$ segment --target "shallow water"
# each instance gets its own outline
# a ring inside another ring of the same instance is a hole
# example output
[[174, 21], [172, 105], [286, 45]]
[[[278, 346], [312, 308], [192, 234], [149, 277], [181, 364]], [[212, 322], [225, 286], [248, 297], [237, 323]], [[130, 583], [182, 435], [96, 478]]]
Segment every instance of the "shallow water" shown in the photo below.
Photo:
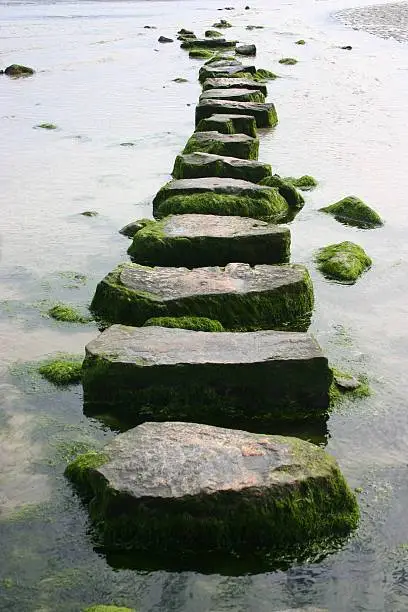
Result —
[[[183, 2], [4, 3], [0, 5], [1, 68], [17, 61], [40, 69], [33, 79], [0, 79], [1, 188], [0, 419], [0, 611], [79, 611], [86, 603], [105, 602], [136, 606], [140, 611], [268, 611], [313, 604], [330, 610], [391, 611], [408, 609], [407, 441], [408, 437], [406, 357], [408, 348], [407, 311], [408, 274], [407, 219], [405, 198], [408, 149], [405, 126], [407, 93], [408, 46], [394, 40], [406, 40], [406, 29], [400, 17], [405, 7], [351, 9], [352, 0], [297, 0], [272, 6], [264, 0], [251, 3], [252, 9], [218, 12], [219, 3]], [[113, 434], [97, 421], [83, 417], [81, 389], [60, 392], [30, 374], [30, 367], [10, 365], [38, 359], [55, 352], [82, 353], [84, 344], [98, 333], [94, 325], [58, 324], [45, 316], [46, 309], [58, 299], [86, 307], [100, 277], [125, 257], [128, 241], [116, 231], [135, 217], [151, 216], [151, 197], [168, 178], [175, 157], [193, 130], [194, 107], [200, 91], [196, 78], [201, 62], [190, 60], [178, 45], [157, 44], [159, 34], [173, 36], [179, 27], [204, 29], [222, 16], [235, 24], [227, 35], [258, 44], [257, 65], [274, 70], [283, 77], [269, 85], [269, 97], [276, 103], [280, 121], [278, 128], [262, 134], [260, 157], [282, 175], [312, 174], [321, 181], [317, 190], [306, 194], [306, 206], [292, 224], [293, 261], [308, 264], [314, 279], [317, 304], [312, 328], [333, 365], [367, 376], [374, 393], [370, 398], [342, 404], [328, 420], [327, 449], [337, 457], [351, 485], [364, 489], [359, 498], [363, 517], [358, 531], [342, 549], [318, 563], [303, 564], [286, 571], [237, 576], [194, 572], [115, 570], [92, 546], [86, 514], [62, 475], [67, 460], [90, 445], [99, 446]], [[352, 287], [325, 281], [314, 268], [313, 252], [322, 245], [349, 239], [359, 242], [373, 259], [373, 268]], [[363, 198], [385, 217], [385, 228], [369, 231], [343, 226], [316, 209], [351, 193]], [[300, 62], [294, 67], [278, 65], [279, 57], [296, 56]], [[60, 129], [50, 132], [32, 127], [42, 122], [54, 122]], [[265, 24], [264, 30], [245, 31], [246, 24]], [[98, 210], [97, 218], [80, 216], [83, 210]], [[293, 45], [299, 37], [308, 40], [304, 47]], [[186, 77], [189, 83], [173, 83], [175, 77]], [[143, 25], [157, 25], [157, 30], [144, 29]], [[352, 52], [338, 48], [350, 44]]]

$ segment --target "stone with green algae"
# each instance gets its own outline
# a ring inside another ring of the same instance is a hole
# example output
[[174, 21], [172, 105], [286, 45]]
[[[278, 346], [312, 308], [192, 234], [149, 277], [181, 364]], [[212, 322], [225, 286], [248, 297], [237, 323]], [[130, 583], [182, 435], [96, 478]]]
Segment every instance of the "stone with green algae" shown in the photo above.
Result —
[[240, 179], [258, 184], [262, 179], [271, 175], [272, 171], [270, 165], [265, 163], [254, 160], [246, 160], [239, 158], [211, 154], [200, 152], [193, 152], [195, 153], [178, 155], [175, 162], [172, 174], [173, 178], [178, 179], [183, 179], [209, 177], [214, 177]]
[[318, 181], [313, 177], [309, 175], [304, 175], [298, 178], [294, 177], [285, 177], [285, 181], [291, 184], [295, 187], [303, 191], [308, 191], [314, 189], [318, 185]]
[[278, 123], [278, 119], [276, 109], [273, 103], [244, 102], [219, 99], [215, 100], [202, 100], [196, 107], [195, 118], [195, 125], [198, 126], [201, 120], [211, 117], [214, 114], [241, 114], [254, 116], [258, 128], [274, 127]]
[[229, 63], [223, 62], [222, 65], [215, 65], [211, 64], [202, 66], [199, 71], [199, 79], [201, 83], [210, 78], [231, 78], [238, 74], [240, 79], [244, 75], [244, 79], [249, 74], [256, 74], [256, 66], [244, 66], [238, 62], [231, 62]]
[[211, 89], [203, 92], [200, 96], [199, 100], [200, 102], [213, 99], [218, 100], [228, 100], [246, 102], [254, 102], [265, 103], [265, 95], [261, 91], [256, 89], [230, 88], [226, 89], [222, 88], [220, 89]]
[[283, 263], [289, 261], [290, 253], [290, 229], [281, 225], [274, 225], [250, 218], [192, 214], [190, 215], [174, 215], [157, 222], [152, 221], [136, 234], [128, 251], [131, 259], [137, 263], [150, 266], [185, 266], [189, 268], [212, 266], [224, 266], [231, 262], [239, 261], [250, 265]]
[[376, 211], [375, 211], [358, 198], [353, 196], [349, 196], [329, 206], [319, 209], [322, 211], [332, 215], [339, 221], [345, 224], [359, 227], [365, 229], [379, 227], [383, 225], [383, 221]]
[[185, 49], [189, 49], [193, 47], [197, 48], [212, 49], [235, 48], [237, 41], [229, 41], [223, 38], [207, 38], [203, 39], [198, 39], [186, 40], [181, 43], [181, 48]]
[[81, 381], [82, 365], [82, 361], [77, 361], [62, 359], [54, 359], [56, 360], [48, 361], [40, 366], [38, 370], [41, 376], [56, 386], [63, 387], [74, 384], [79, 384]]
[[223, 19], [220, 20], [220, 21], [213, 24], [213, 27], [221, 29], [229, 28], [232, 27], [232, 24], [227, 21]]
[[266, 97], [267, 93], [267, 89], [266, 85], [255, 81], [249, 78], [209, 78], [203, 82], [203, 91], [206, 91], [214, 89], [253, 89], [261, 91]]
[[231, 115], [215, 114], [208, 118], [201, 120], [196, 128], [195, 132], [203, 132], [214, 131], [226, 134], [245, 134], [254, 138], [257, 138], [257, 128], [255, 118], [250, 115]]
[[182, 154], [187, 154], [195, 152], [201, 152], [250, 160], [257, 160], [259, 148], [259, 139], [241, 133], [235, 134], [225, 134], [214, 131], [196, 131], [188, 140]]
[[288, 57], [289, 58], [283, 58], [279, 60], [279, 63], [285, 65], [294, 65], [298, 63], [298, 61], [297, 59]]
[[36, 71], [30, 67], [29, 67], [22, 65], [17, 64], [13, 64], [5, 68], [4, 73], [5, 75], [10, 76], [15, 78], [20, 77], [25, 77], [33, 75]]
[[301, 193], [292, 185], [284, 179], [277, 175], [271, 175], [261, 180], [260, 184], [269, 186], [277, 188], [281, 196], [284, 197], [290, 207], [294, 209], [299, 210], [303, 207], [304, 203], [304, 199]]
[[316, 260], [319, 270], [327, 277], [338, 281], [350, 284], [355, 282], [361, 274], [371, 266], [372, 262], [370, 258], [360, 246], [348, 241], [327, 246], [319, 250], [316, 256]]
[[213, 52], [207, 49], [195, 48], [191, 48], [189, 51], [189, 57], [195, 59], [207, 59], [212, 57], [213, 56]]
[[223, 332], [224, 330], [222, 324], [218, 321], [204, 317], [189, 317], [186, 316], [182, 317], [154, 317], [147, 320], [144, 324], [144, 326], [157, 326], [169, 328], [185, 329], [197, 331], [212, 332]]
[[96, 604], [98, 605], [93, 605], [83, 610], [83, 612], [136, 612], [135, 608], [131, 608], [125, 607], [112, 605]]
[[75, 323], [88, 323], [91, 319], [88, 317], [83, 316], [81, 312], [77, 309], [67, 304], [59, 303], [51, 307], [48, 311], [48, 315], [53, 318], [59, 321]]
[[243, 44], [241, 45], [237, 45], [235, 50], [238, 55], [247, 56], [255, 56], [256, 54], [256, 45], [254, 44]]
[[222, 37], [222, 35], [219, 31], [215, 30], [208, 30], [206, 31], [205, 32], [205, 37], [210, 38], [218, 38]]

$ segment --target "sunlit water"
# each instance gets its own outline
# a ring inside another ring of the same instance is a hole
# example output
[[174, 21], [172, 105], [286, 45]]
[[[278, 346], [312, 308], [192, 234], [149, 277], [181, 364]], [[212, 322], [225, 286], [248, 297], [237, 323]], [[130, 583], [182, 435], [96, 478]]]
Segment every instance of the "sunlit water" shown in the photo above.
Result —
[[[398, 41], [407, 40], [405, 4], [354, 10], [352, 0], [251, 2], [251, 10], [218, 11], [219, 2], [192, 2], [4, 3], [0, 5], [0, 68], [16, 61], [38, 69], [34, 78], [16, 80], [0, 77], [1, 166], [0, 373], [0, 610], [76, 612], [94, 601], [135, 606], [139, 611], [261, 612], [313, 605], [335, 611], [408, 610], [408, 497], [407, 458], [408, 250], [406, 101], [408, 97], [408, 46]], [[258, 46], [257, 65], [276, 71], [283, 77], [269, 85], [270, 99], [276, 103], [280, 120], [278, 128], [262, 134], [260, 158], [283, 175], [313, 174], [321, 181], [317, 190], [306, 195], [307, 205], [292, 224], [293, 261], [307, 264], [314, 278], [317, 305], [312, 328], [332, 363], [368, 378], [374, 394], [368, 399], [343, 404], [328, 421], [327, 449], [337, 457], [352, 487], [361, 487], [362, 526], [342, 549], [319, 563], [305, 564], [286, 571], [233, 577], [192, 572], [114, 570], [92, 546], [85, 512], [62, 475], [66, 462], [84, 447], [100, 445], [113, 434], [83, 415], [81, 389], [60, 392], [30, 374], [30, 367], [15, 366], [56, 352], [81, 353], [86, 342], [97, 334], [96, 326], [57, 324], [44, 315], [49, 305], [61, 299], [86, 308], [98, 280], [126, 255], [127, 241], [117, 230], [132, 219], [151, 215], [151, 197], [168, 178], [175, 157], [193, 130], [194, 107], [201, 89], [196, 81], [200, 62], [190, 60], [177, 44], [159, 45], [159, 34], [174, 36], [179, 26], [201, 31], [223, 16], [235, 24], [227, 35]], [[341, 286], [324, 280], [314, 268], [313, 252], [322, 245], [349, 239], [360, 243], [373, 259], [373, 268], [354, 286]], [[351, 193], [363, 198], [387, 220], [384, 228], [372, 231], [344, 227], [317, 209]], [[291, 68], [279, 65], [278, 59], [287, 56], [296, 56], [300, 62]], [[41, 122], [54, 122], [60, 129], [50, 132], [32, 128]], [[246, 24], [265, 25], [264, 30], [245, 31]], [[85, 209], [99, 212], [95, 218], [80, 216]], [[307, 39], [304, 47], [293, 45], [298, 38]], [[175, 77], [186, 77], [189, 83], [173, 83]]]

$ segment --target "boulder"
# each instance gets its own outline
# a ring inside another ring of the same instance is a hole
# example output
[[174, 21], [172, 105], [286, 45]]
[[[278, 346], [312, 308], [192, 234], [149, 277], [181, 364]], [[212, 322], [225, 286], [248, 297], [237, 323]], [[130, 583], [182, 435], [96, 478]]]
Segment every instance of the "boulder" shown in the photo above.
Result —
[[319, 269], [326, 277], [348, 284], [352, 284], [357, 280], [359, 276], [371, 266], [372, 262], [370, 258], [360, 246], [348, 241], [327, 246], [319, 250], [316, 257], [316, 261]]
[[259, 90], [254, 89], [230, 88], [224, 89], [213, 89], [205, 91], [201, 94], [199, 100], [200, 102], [211, 99], [228, 100], [247, 102], [258, 102], [262, 103], [265, 102], [265, 95]]
[[134, 262], [149, 266], [185, 266], [189, 268], [212, 266], [223, 266], [236, 261], [252, 265], [281, 263], [289, 261], [290, 253], [290, 231], [286, 226], [272, 224], [248, 218], [210, 215], [189, 214], [185, 215], [173, 215], [158, 221], [152, 221], [136, 233], [128, 252]]
[[329, 206], [321, 208], [320, 210], [334, 216], [339, 221], [345, 224], [359, 227], [365, 229], [379, 227], [383, 225], [383, 221], [376, 211], [375, 211], [358, 198], [353, 196], [349, 196]]
[[239, 158], [249, 160], [257, 160], [259, 148], [259, 140], [244, 134], [225, 134], [214, 131], [203, 132], [199, 131], [193, 134], [187, 142], [183, 152], [184, 153], [202, 152]]
[[234, 57], [221, 56], [218, 54], [212, 56], [204, 65], [209, 65], [215, 68], [224, 67], [243, 67], [242, 63]]
[[229, 115], [215, 114], [208, 118], [201, 120], [196, 129], [196, 132], [201, 132], [216, 131], [225, 134], [245, 134], [255, 138], [257, 135], [257, 128], [255, 118], [249, 115]]
[[211, 49], [230, 48], [235, 48], [237, 41], [228, 41], [223, 38], [205, 38], [207, 39], [202, 39], [186, 40], [181, 43], [181, 48], [188, 49], [192, 47], [201, 48]]
[[348, 486], [334, 458], [315, 445], [296, 438], [259, 434], [186, 422], [147, 422], [116, 436], [99, 452], [91, 451], [76, 458], [66, 469], [65, 474], [74, 484], [87, 504], [100, 540], [106, 551], [130, 550], [175, 558], [214, 552], [227, 554], [231, 558], [256, 551], [264, 555], [283, 558], [305, 556], [305, 550], [313, 550], [315, 558], [320, 546], [323, 551], [341, 536], [346, 536], [358, 525], [359, 513], [355, 495]]
[[157, 193], [153, 201], [153, 211], [155, 218], [162, 218], [171, 214], [179, 214], [192, 213], [250, 217], [256, 219], [275, 222], [285, 220], [288, 213], [288, 206], [286, 201], [275, 188], [256, 185], [250, 182], [241, 180], [213, 177], [206, 177], [198, 179], [182, 179], [169, 182]]
[[294, 58], [290, 58], [283, 58], [279, 60], [279, 63], [285, 65], [294, 65], [298, 63], [298, 60]]
[[302, 194], [290, 183], [286, 181], [278, 175], [273, 175], [265, 178], [260, 181], [261, 184], [277, 188], [281, 196], [284, 197], [288, 204], [292, 209], [299, 210], [303, 207], [304, 203], [304, 199]]
[[278, 121], [276, 110], [273, 103], [241, 102], [218, 99], [216, 100], [206, 100], [199, 103], [196, 108], [195, 121], [197, 126], [202, 119], [208, 118], [214, 114], [241, 114], [254, 116], [256, 121], [257, 127], [272, 127], [276, 125]]
[[29, 67], [21, 65], [15, 64], [13, 64], [5, 68], [4, 72], [7, 76], [16, 77], [24, 77], [33, 75], [35, 72], [35, 70]]
[[309, 326], [307, 319], [313, 309], [313, 287], [306, 268], [298, 265], [259, 265], [254, 267], [241, 263], [232, 263], [223, 267], [182, 268], [160, 267], [152, 268], [129, 263], [119, 265], [98, 284], [90, 309], [105, 322], [141, 326], [148, 319], [159, 316], [197, 316], [217, 320], [228, 330], [271, 329], [281, 328], [290, 329]]
[[255, 66], [244, 66], [238, 63], [234, 65], [228, 65], [214, 66], [213, 64], [205, 65], [200, 68], [199, 74], [199, 78], [200, 82], [204, 82], [206, 80], [210, 78], [228, 78], [232, 77], [236, 74], [239, 74], [241, 76], [245, 74], [255, 74], [256, 70]]
[[176, 179], [185, 179], [209, 177], [232, 178], [257, 183], [265, 177], [271, 175], [271, 168], [269, 164], [251, 160], [244, 160], [239, 158], [222, 156], [198, 152], [177, 156], [174, 166], [172, 175]]
[[189, 57], [195, 59], [207, 59], [212, 57], [213, 56], [213, 52], [212, 51], [208, 49], [197, 48], [193, 48], [189, 50]]
[[261, 91], [266, 97], [267, 94], [267, 88], [264, 84], [254, 81], [250, 79], [240, 78], [236, 78], [232, 79], [228, 78], [212, 78], [204, 81], [203, 86], [203, 91], [215, 89], [253, 89]]
[[133, 238], [134, 235], [149, 223], [150, 223], [150, 219], [139, 219], [137, 220], [129, 223], [119, 230], [119, 233], [129, 238]]
[[296, 177], [285, 177], [285, 181], [291, 184], [298, 189], [305, 191], [309, 191], [313, 189], [318, 185], [318, 181], [313, 177], [309, 175], [304, 175], [298, 178]]
[[235, 50], [237, 54], [245, 56], [255, 56], [256, 54], [256, 48], [255, 44], [244, 44], [242, 45], [237, 45]]
[[205, 31], [205, 37], [210, 38], [218, 38], [222, 37], [222, 34], [216, 30], [209, 30]]
[[232, 24], [231, 24], [227, 21], [223, 19], [222, 19], [218, 22], [214, 23], [212, 27], [219, 28], [219, 29], [228, 28], [232, 27]]
[[158, 42], [163, 43], [170, 43], [174, 42], [174, 40], [170, 38], [164, 36], [160, 36], [158, 39]]

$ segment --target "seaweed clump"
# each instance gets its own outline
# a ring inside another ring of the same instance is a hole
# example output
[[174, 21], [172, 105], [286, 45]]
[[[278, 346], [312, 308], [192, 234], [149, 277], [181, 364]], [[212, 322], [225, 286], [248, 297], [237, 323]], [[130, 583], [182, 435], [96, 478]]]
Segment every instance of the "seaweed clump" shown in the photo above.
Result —
[[73, 384], [77, 384], [81, 382], [82, 374], [82, 361], [73, 361], [58, 359], [48, 362], [39, 367], [39, 373], [47, 380], [57, 386], [67, 386]]

